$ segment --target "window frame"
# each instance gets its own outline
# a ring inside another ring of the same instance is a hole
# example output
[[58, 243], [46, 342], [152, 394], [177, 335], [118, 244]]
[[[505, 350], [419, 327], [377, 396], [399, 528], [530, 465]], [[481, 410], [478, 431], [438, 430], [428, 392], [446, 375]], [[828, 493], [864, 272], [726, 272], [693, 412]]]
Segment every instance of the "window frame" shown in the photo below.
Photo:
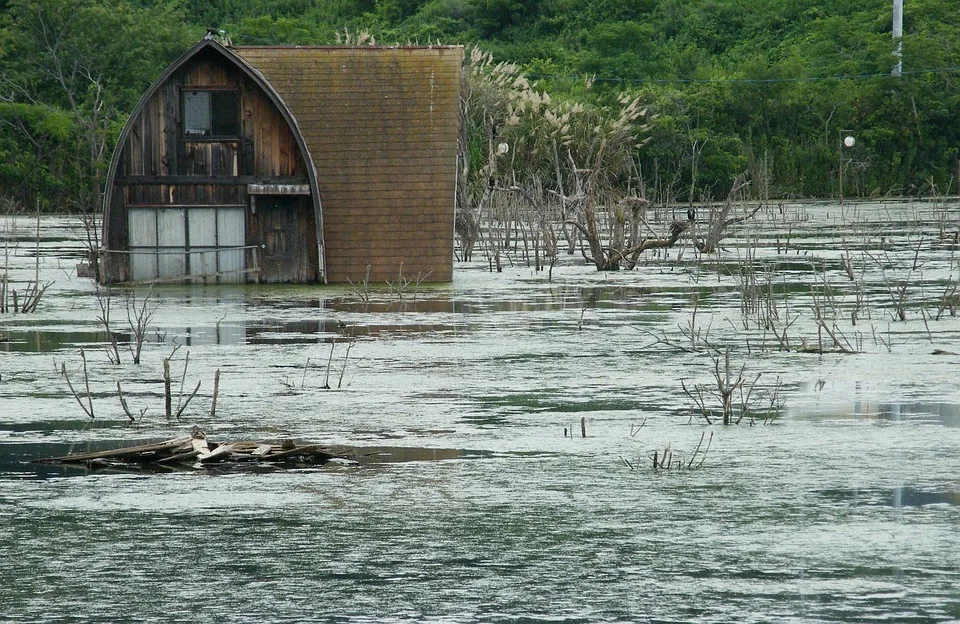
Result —
[[[180, 139], [186, 142], [212, 142], [235, 141], [240, 140], [242, 132], [241, 123], [241, 93], [239, 88], [226, 86], [202, 86], [191, 85], [180, 87], [179, 103], [180, 107]], [[187, 133], [186, 122], [186, 99], [189, 92], [201, 92], [209, 94], [207, 103], [210, 131], [210, 135], [196, 135]], [[213, 93], [235, 93], [236, 103], [234, 111], [236, 134], [214, 134], [214, 128], [216, 124], [214, 120], [214, 110]]]

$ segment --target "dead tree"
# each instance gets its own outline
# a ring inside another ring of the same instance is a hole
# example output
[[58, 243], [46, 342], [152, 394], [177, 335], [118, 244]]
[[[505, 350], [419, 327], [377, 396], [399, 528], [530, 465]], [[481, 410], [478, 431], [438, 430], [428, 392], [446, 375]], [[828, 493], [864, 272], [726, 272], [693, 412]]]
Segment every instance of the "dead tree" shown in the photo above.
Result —
[[711, 207], [707, 227], [707, 232], [703, 240], [695, 242], [697, 249], [702, 253], [714, 253], [728, 228], [735, 224], [743, 222], [751, 218], [762, 208], [763, 204], [759, 204], [751, 210], [744, 206], [744, 211], [737, 216], [731, 217], [730, 213], [738, 196], [742, 195], [742, 191], [748, 187], [750, 183], [743, 174], [736, 176], [723, 207], [718, 210]]
[[[525, 81], [517, 82], [518, 68], [510, 63], [494, 63], [491, 54], [474, 47], [469, 53], [467, 64], [462, 76], [460, 103], [460, 130], [458, 138], [458, 164], [457, 209], [455, 217], [455, 230], [459, 239], [463, 260], [471, 260], [473, 247], [480, 237], [483, 216], [497, 182], [497, 157], [505, 153], [501, 146], [501, 133], [513, 111], [512, 105], [527, 86]], [[481, 166], [476, 162], [478, 153], [484, 154], [485, 163]], [[471, 143], [480, 141], [482, 146], [479, 150], [471, 148]]]

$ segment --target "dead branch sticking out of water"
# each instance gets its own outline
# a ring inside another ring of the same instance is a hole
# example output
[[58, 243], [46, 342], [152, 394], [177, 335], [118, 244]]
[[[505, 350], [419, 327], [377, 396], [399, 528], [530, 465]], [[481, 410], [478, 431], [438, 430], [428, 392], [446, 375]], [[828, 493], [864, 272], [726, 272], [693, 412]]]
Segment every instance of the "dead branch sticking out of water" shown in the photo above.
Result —
[[[581, 417], [580, 422], [581, 437], [586, 439], [586, 421], [585, 417]], [[574, 426], [564, 427], [564, 437], [567, 437], [569, 431], [569, 437], [572, 439], [574, 436]]]
[[122, 409], [132, 423], [140, 422], [145, 414], [148, 408], [144, 408], [140, 409], [139, 419], [135, 418], [131, 412], [123, 395], [120, 381], [116, 382], [118, 396], [121, 404]]
[[108, 341], [107, 354], [111, 364], [120, 365], [121, 361], [117, 339], [111, 328], [111, 321], [110, 317], [112, 296], [112, 289], [107, 285], [105, 295], [99, 287], [96, 289], [95, 294], [101, 313], [97, 320], [103, 327], [107, 335]]
[[236, 466], [271, 465], [283, 467], [296, 467], [306, 465], [322, 465], [337, 457], [328, 448], [315, 444], [298, 444], [291, 440], [279, 444], [273, 443], [243, 441], [223, 443], [209, 442], [201, 428], [194, 427], [189, 436], [153, 443], [89, 453], [81, 453], [35, 460], [35, 463], [81, 465], [92, 468], [100, 468], [112, 466], [136, 466], [157, 469], [203, 469], [215, 464], [219, 465], [230, 464]]
[[[693, 401], [695, 408], [693, 415], [711, 425], [717, 419], [722, 419], [723, 425], [740, 424], [745, 417], [752, 427], [758, 419], [765, 425], [776, 418], [785, 406], [782, 397], [782, 379], [778, 377], [772, 389], [760, 389], [759, 381], [763, 373], [759, 373], [749, 382], [744, 376], [746, 365], [742, 365], [738, 372], [732, 373], [730, 362], [730, 348], [723, 354], [723, 367], [721, 367], [721, 356], [710, 356], [714, 364], [713, 370], [714, 384], [695, 384], [690, 387], [681, 379], [681, 386], [685, 394]], [[765, 396], [770, 402], [766, 408], [755, 407]], [[717, 404], [710, 400], [711, 397], [719, 403], [719, 409], [713, 407]]]
[[138, 305], [135, 291], [130, 293], [126, 301], [127, 322], [134, 338], [133, 342], [129, 346], [134, 365], [140, 363], [142, 347], [146, 336], [147, 327], [156, 311], [160, 306], [160, 302], [149, 308], [149, 302], [153, 292], [151, 288]]
[[356, 284], [348, 278], [347, 279], [353, 290], [354, 295], [364, 303], [369, 303], [371, 294], [370, 293], [370, 279], [371, 265], [367, 263], [365, 275], [363, 280]]
[[[33, 281], [28, 282], [24, 290], [20, 292], [12, 288], [9, 276], [9, 242], [4, 239], [4, 264], [3, 273], [0, 277], [0, 313], [34, 313], [44, 293], [55, 282], [49, 281], [40, 287], [39, 270], [40, 217], [39, 208], [37, 214], [35, 261], [35, 277]], [[12, 308], [9, 301], [12, 300]]]
[[66, 381], [71, 393], [85, 413], [88, 416], [92, 419], [94, 418], [94, 411], [89, 384], [89, 380], [85, 355], [84, 351], [81, 347], [80, 353], [83, 364], [83, 372], [86, 391], [87, 405], [85, 405], [73, 386], [68, 375], [65, 363], [61, 363], [61, 373]]
[[399, 301], [403, 301], [412, 283], [413, 287], [413, 300], [416, 300], [418, 295], [420, 286], [432, 274], [432, 270], [426, 273], [418, 272], [414, 278], [408, 278], [403, 276], [403, 264], [401, 261], [398, 277], [396, 281], [386, 281], [389, 292], [396, 295]]
[[[4, 275], [0, 280], [0, 313], [9, 313], [12, 309], [13, 313], [34, 313], [44, 293], [54, 282], [48, 282], [41, 286], [36, 282], [28, 282], [24, 291], [20, 292], [10, 288], [8, 276]], [[9, 302], [12, 298], [12, 308]]]
[[957, 312], [958, 304], [960, 304], [960, 294], [958, 294], [958, 285], [953, 281], [953, 277], [951, 276], [946, 286], [938, 306], [938, 310], [934, 320], [939, 321], [946, 311], [952, 316], [956, 316]]
[[[199, 380], [192, 392], [185, 397], [184, 392], [185, 379], [189, 362], [189, 352], [187, 352], [182, 375], [176, 410], [174, 411], [172, 403], [170, 364], [169, 358], [164, 360], [163, 380], [164, 384], [164, 409], [168, 420], [175, 418], [179, 421], [190, 403], [199, 392], [202, 382]], [[85, 396], [81, 397], [74, 387], [68, 374], [66, 364], [61, 362], [59, 372], [64, 377], [71, 394], [89, 418], [94, 419], [94, 408], [86, 358], [84, 349], [80, 349], [85, 391]], [[135, 416], [128, 405], [119, 380], [116, 380], [116, 386], [117, 394], [124, 413], [133, 424], [141, 421], [148, 408], [140, 408], [139, 417]], [[212, 401], [210, 412], [211, 419], [215, 415], [220, 373], [219, 367], [215, 374]]]
[[[185, 357], [184, 367], [182, 373], [178, 397], [177, 410], [175, 416], [179, 422], [182, 414], [192, 399], [195, 397], [201, 386], [202, 381], [198, 381], [197, 385], [191, 394], [184, 401], [183, 396], [185, 379], [189, 363], [189, 350]], [[165, 373], [169, 373], [169, 366], [165, 366]], [[169, 390], [169, 383], [164, 385]], [[169, 400], [166, 404], [169, 405]]]
[[[697, 470], [703, 465], [711, 445], [714, 434], [711, 430], [709, 438], [706, 437], [706, 432], [701, 432], [701, 437], [693, 453], [686, 457], [682, 453], [673, 451], [670, 444], [662, 449], [655, 449], [650, 456], [653, 471], [677, 470]], [[634, 471], [643, 464], [642, 457], [637, 459], [636, 464], [619, 455], [624, 465]], [[703, 443], [706, 438], [708, 444], [703, 448]]]
[[728, 228], [735, 224], [743, 222], [753, 217], [762, 208], [763, 204], [759, 204], [751, 210], [744, 205], [742, 214], [734, 217], [729, 216], [737, 197], [742, 197], [744, 190], [751, 184], [742, 173], [734, 179], [731, 189], [724, 205], [720, 210], [711, 209], [707, 229], [707, 234], [702, 242], [697, 241], [697, 248], [702, 253], [714, 253]]

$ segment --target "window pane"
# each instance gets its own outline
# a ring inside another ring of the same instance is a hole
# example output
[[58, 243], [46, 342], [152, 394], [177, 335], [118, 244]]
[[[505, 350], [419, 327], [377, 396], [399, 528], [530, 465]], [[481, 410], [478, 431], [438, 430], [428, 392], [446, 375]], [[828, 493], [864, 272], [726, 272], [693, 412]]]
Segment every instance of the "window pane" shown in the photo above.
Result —
[[212, 91], [211, 95], [212, 111], [212, 134], [216, 137], [239, 136], [239, 93], [235, 91]]
[[245, 244], [245, 212], [243, 208], [220, 208], [217, 212], [217, 235], [218, 244], [223, 247], [228, 247], [241, 246]]
[[[217, 224], [218, 244], [222, 247], [239, 247], [245, 245], [245, 212], [243, 208], [220, 208], [217, 212]], [[243, 282], [247, 277], [241, 272], [245, 267], [245, 251], [241, 249], [227, 249], [219, 252], [218, 261], [219, 270], [225, 274], [220, 277], [220, 282]]]
[[205, 248], [191, 247], [190, 260], [190, 275], [211, 275], [217, 273], [217, 251], [213, 248]]
[[183, 97], [184, 121], [184, 134], [188, 136], [210, 136], [211, 132], [210, 103], [210, 92], [204, 91], [185, 91]]
[[157, 256], [156, 252], [157, 238], [156, 213], [151, 209], [142, 209], [130, 208], [128, 215], [128, 226], [130, 251], [135, 252], [145, 247], [150, 249], [143, 253], [130, 253], [130, 279], [134, 281], [149, 280], [157, 277]]
[[[133, 281], [143, 281], [155, 279], [157, 276], [157, 257], [156, 250], [154, 249], [143, 253], [130, 253], [130, 279]], [[131, 249], [131, 252], [135, 250]]]

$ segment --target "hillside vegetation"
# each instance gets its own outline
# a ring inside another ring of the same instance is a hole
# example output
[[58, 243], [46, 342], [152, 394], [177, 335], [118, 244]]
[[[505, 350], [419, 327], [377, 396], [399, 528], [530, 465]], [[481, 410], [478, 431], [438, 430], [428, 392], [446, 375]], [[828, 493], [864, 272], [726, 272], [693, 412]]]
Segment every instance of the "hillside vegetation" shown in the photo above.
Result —
[[[770, 197], [836, 197], [841, 166], [844, 195], [956, 193], [960, 163], [960, 10], [943, 0], [905, 0], [901, 76], [890, 76], [895, 62], [890, 0], [705, 0], [697, 3], [680, 0], [431, 0], [264, 0], [260, 2], [188, 0], [0, 0], [0, 197], [12, 206], [89, 210], [98, 204], [99, 184], [119, 129], [143, 92], [164, 68], [213, 27], [236, 45], [330, 44], [368, 33], [379, 44], [432, 43], [473, 45], [515, 65], [509, 71], [526, 78], [519, 90], [549, 97], [551, 116], [580, 105], [616, 120], [632, 102], [644, 110], [630, 119], [636, 144], [621, 142], [629, 165], [615, 184], [640, 186], [651, 200], [698, 201], [724, 198], [739, 175], [747, 174], [755, 192]], [[470, 124], [472, 173], [489, 175], [486, 143], [506, 137], [503, 126], [489, 126], [482, 115]], [[522, 130], [536, 136], [531, 120], [515, 118], [509, 144], [523, 143]], [[549, 180], [548, 159], [528, 166]], [[840, 148], [846, 135], [857, 138], [853, 148]], [[516, 92], [503, 101], [516, 109]], [[582, 141], [602, 139], [588, 130]], [[568, 137], [553, 146], [581, 140]]]

